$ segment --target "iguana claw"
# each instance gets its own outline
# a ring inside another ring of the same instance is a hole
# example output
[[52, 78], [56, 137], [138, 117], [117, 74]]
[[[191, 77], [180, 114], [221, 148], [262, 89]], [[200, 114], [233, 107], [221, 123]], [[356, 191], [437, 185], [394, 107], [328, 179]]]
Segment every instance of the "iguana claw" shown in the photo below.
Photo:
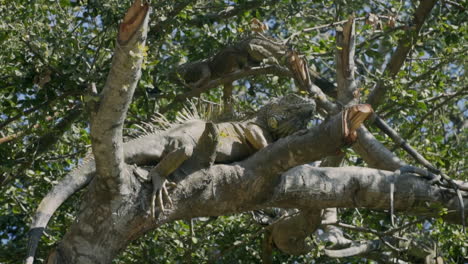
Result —
[[151, 213], [154, 218], [156, 217], [156, 211], [155, 213], [156, 205], [156, 198], [158, 203], [159, 208], [163, 211], [165, 210], [164, 203], [164, 197], [168, 202], [170, 207], [174, 206], [173, 205], [172, 201], [169, 195], [167, 188], [170, 187], [176, 187], [176, 184], [167, 180], [156, 173], [152, 174], [153, 190], [151, 208]]

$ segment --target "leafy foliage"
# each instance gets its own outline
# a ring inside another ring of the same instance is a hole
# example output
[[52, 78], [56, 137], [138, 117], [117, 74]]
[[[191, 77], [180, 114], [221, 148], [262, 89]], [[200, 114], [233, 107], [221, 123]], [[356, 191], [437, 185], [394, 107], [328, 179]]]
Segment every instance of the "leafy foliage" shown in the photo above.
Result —
[[[167, 75], [177, 64], [209, 57], [217, 50], [239, 39], [248, 32], [249, 21], [255, 17], [267, 23], [272, 36], [285, 39], [297, 33], [290, 43], [326, 78], [334, 80], [335, 33], [331, 23], [345, 19], [352, 13], [359, 18], [356, 56], [357, 74], [364, 100], [375, 83], [384, 80], [391, 88], [386, 101], [379, 109], [379, 113], [412, 145], [429, 160], [454, 178], [467, 180], [467, 112], [466, 61], [468, 30], [463, 7], [445, 2], [437, 3], [418, 38], [414, 40], [413, 47], [403, 67], [394, 79], [388, 78], [383, 70], [400, 39], [404, 37], [412, 19], [416, 1], [244, 1], [181, 1], [171, 0], [154, 2], [145, 68], [126, 121], [129, 128], [148, 117], [187, 89], [169, 82]], [[88, 118], [83, 106], [87, 99], [86, 86], [94, 82], [98, 88], [103, 86], [108, 72], [118, 24], [130, 1], [67, 0], [10, 1], [0, 0], [0, 125], [0, 179], [2, 183], [0, 197], [0, 263], [18, 263], [25, 254], [27, 232], [31, 217], [41, 199], [54, 183], [78, 164], [89, 148]], [[188, 222], [178, 222], [148, 234], [131, 244], [116, 262], [132, 263], [157, 262], [204, 262], [251, 263], [260, 261], [260, 227], [252, 223], [248, 213], [238, 216], [226, 216], [216, 219], [194, 220], [192, 235]], [[441, 254], [451, 263], [468, 257], [468, 237], [457, 228], [435, 220], [426, 220], [425, 224], [406, 230], [417, 236], [422, 234], [437, 245]], [[245, 105], [256, 106], [271, 96], [280, 95], [296, 89], [290, 79], [263, 76], [235, 82], [235, 97]], [[39, 259], [44, 259], [49, 248], [62, 237], [78, 206], [79, 194], [65, 204], [54, 217], [41, 244]], [[388, 216], [370, 211], [343, 210], [343, 221], [382, 230], [389, 228]], [[397, 19], [396, 27], [391, 27], [382, 18], [383, 28], [377, 29], [364, 23], [364, 17], [370, 13]], [[276, 262], [309, 262], [319, 257], [318, 251], [305, 256], [293, 257], [274, 252]], [[379, 139], [410, 163], [411, 159], [388, 139], [374, 130]], [[203, 95], [206, 100], [219, 102], [223, 94], [219, 88]], [[215, 16], [230, 6], [241, 9], [236, 16], [227, 17]], [[349, 232], [353, 239], [371, 238], [368, 234]], [[248, 8], [249, 4], [257, 2], [261, 8]], [[186, 7], [174, 15], [174, 10], [186, 3]], [[357, 159], [349, 152], [349, 165]], [[301, 33], [304, 29], [322, 26], [314, 30]], [[322, 263], [336, 261], [320, 257]], [[410, 220], [402, 215], [400, 223]], [[348, 261], [356, 263], [362, 261], [356, 258]]]

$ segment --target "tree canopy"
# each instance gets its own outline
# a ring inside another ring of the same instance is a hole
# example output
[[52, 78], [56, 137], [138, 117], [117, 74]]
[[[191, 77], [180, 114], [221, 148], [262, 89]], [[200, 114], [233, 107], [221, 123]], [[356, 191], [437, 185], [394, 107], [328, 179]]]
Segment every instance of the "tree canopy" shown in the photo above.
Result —
[[[139, 263], [207, 262], [211, 263], [296, 262], [336, 263], [342, 261], [360, 263], [367, 260], [435, 263], [441, 259], [448, 263], [461, 263], [468, 259], [468, 238], [461, 224], [466, 222], [468, 197], [467, 154], [467, 112], [466, 61], [468, 30], [464, 3], [446, 0], [392, 1], [152, 1], [148, 21], [144, 11], [137, 11], [148, 22], [147, 31], [127, 36], [136, 19], [129, 10], [132, 1], [63, 1], [0, 1], [0, 156], [0, 205], [0, 263], [19, 263], [26, 255], [31, 221], [40, 202], [56, 184], [83, 161], [93, 145], [97, 176], [103, 185], [94, 184], [75, 194], [56, 211], [41, 238], [36, 255], [38, 263], [44, 262], [52, 248], [57, 256], [70, 256], [67, 245], [84, 230], [83, 223], [101, 213], [128, 213], [131, 232], [120, 226], [121, 234], [108, 237], [124, 239], [102, 259], [96, 257], [95, 262], [112, 259], [116, 262]], [[126, 140], [138, 134], [141, 126], [157, 113], [173, 121], [186, 100], [196, 97], [211, 103], [232, 102], [240, 112], [252, 111], [266, 104], [273, 97], [280, 97], [291, 92], [316, 100], [318, 110], [307, 131], [280, 140], [237, 165], [222, 164], [197, 169], [174, 190], [175, 210], [152, 220], [147, 203], [153, 185], [146, 182], [134, 183], [135, 177], [126, 175], [127, 168], [119, 158], [119, 137]], [[284, 44], [285, 60], [263, 62], [215, 77], [197, 87], [180, 81], [182, 76], [173, 73], [185, 63], [208, 60], [254, 33], [255, 20], [269, 28], [261, 35]], [[352, 106], [359, 103], [368, 103], [375, 113], [348, 143], [344, 143], [340, 118], [350, 114]], [[443, 185], [433, 184], [420, 176], [393, 173], [406, 163], [442, 176]], [[309, 87], [291, 61], [293, 57], [303, 64], [315, 85]], [[203, 184], [218, 186], [219, 196], [210, 196]], [[128, 208], [114, 208], [118, 200], [132, 200]], [[100, 242], [109, 234], [94, 234]], [[269, 219], [266, 225], [258, 224], [261, 217]], [[87, 262], [75, 257], [72, 262]]]

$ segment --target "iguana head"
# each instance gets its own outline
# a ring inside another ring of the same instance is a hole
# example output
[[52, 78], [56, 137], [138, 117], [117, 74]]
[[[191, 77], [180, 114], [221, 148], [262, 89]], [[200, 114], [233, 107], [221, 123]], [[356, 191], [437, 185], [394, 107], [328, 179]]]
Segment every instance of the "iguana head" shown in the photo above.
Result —
[[259, 118], [265, 128], [267, 128], [275, 138], [285, 137], [305, 128], [315, 113], [316, 105], [314, 100], [302, 97], [295, 94], [290, 94], [274, 100], [263, 107], [259, 110]]

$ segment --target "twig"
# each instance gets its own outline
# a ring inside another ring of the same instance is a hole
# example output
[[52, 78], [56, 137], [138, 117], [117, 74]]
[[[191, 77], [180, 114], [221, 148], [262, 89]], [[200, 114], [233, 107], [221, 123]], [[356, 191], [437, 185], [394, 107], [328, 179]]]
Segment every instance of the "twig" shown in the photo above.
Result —
[[394, 142], [398, 144], [409, 154], [418, 162], [428, 169], [431, 172], [440, 175], [449, 185], [445, 187], [452, 187], [456, 192], [459, 204], [459, 206], [462, 222], [462, 228], [465, 233], [465, 211], [463, 199], [460, 190], [468, 191], [468, 187], [463, 186], [458, 184], [451, 178], [433, 165], [420, 154], [411, 146], [395, 131], [384, 121], [374, 113], [372, 118], [374, 119], [374, 123], [378, 127], [391, 138]]
[[[453, 95], [459, 92], [454, 92], [452, 93], [442, 93], [442, 94], [431, 97], [424, 100], [424, 102], [429, 102], [437, 100], [442, 98], [454, 96]], [[468, 94], [468, 90], [464, 91], [460, 94], [466, 95], [464, 94]]]
[[[414, 14], [413, 22], [414, 26], [413, 30], [407, 32], [405, 36], [399, 40], [399, 43], [388, 64], [385, 70], [385, 75], [393, 79], [397, 74], [400, 70], [404, 63], [404, 62], [413, 46], [412, 43], [418, 36], [424, 22], [429, 16], [430, 12], [434, 6], [437, 1], [435, 0], [428, 0], [426, 1], [421, 1]], [[383, 80], [376, 85], [369, 95], [367, 102], [372, 105], [376, 109], [381, 104], [388, 90], [388, 87]]]
[[413, 126], [411, 130], [407, 133], [406, 138], [409, 138], [414, 133], [417, 128], [419, 128], [426, 119], [433, 114], [439, 109], [445, 105], [451, 100], [459, 95], [464, 94], [468, 92], [468, 87], [464, 87], [463, 89], [453, 94], [447, 98], [442, 102], [436, 106], [434, 107], [429, 111]]
[[[419, 219], [406, 224], [400, 227], [396, 227], [386, 231], [382, 232], [376, 230], [371, 228], [363, 227], [342, 223], [338, 221], [338, 222], [329, 223], [323, 224], [321, 225], [331, 225], [342, 228], [358, 232], [370, 233], [375, 235], [379, 237], [383, 237], [392, 235], [395, 233], [410, 227], [416, 224], [425, 220], [426, 219]], [[406, 240], [408, 239], [396, 237], [394, 237], [400, 240]]]
[[0, 138], [0, 144], [8, 142], [15, 139], [23, 134], [24, 133], [19, 132], [21, 133], [15, 133], [11, 135], [3, 137], [4, 138]]
[[458, 8], [463, 11], [464, 11], [467, 9], [459, 3], [454, 1], [448, 0], [444, 0], [444, 2], [450, 5], [452, 5]]
[[[216, 21], [229, 18], [251, 9], [259, 8], [265, 1], [261, 0], [259, 1], [249, 1], [242, 3], [244, 4], [239, 4], [235, 6], [228, 6], [224, 9], [218, 12], [206, 14], [205, 16], [193, 18], [185, 23], [194, 25], [201, 26], [205, 23], [212, 23]], [[279, 3], [276, 0], [273, 4]]]
[[[343, 20], [335, 22], [331, 22], [331, 23], [303, 29], [297, 32], [292, 34], [292, 35], [285, 39], [285, 43], [288, 43], [293, 39], [299, 35], [303, 33], [307, 33], [313, 31], [325, 28], [335, 27], [336, 26], [345, 24], [348, 20], [346, 19], [347, 20]], [[355, 18], [355, 21], [362, 21], [367, 19], [366, 15], [362, 17], [359, 17]], [[377, 16], [381, 19], [390, 19], [390, 16], [381, 15]]]
[[196, 2], [193, 0], [186, 0], [184, 1], [176, 1], [176, 3], [171, 11], [163, 15], [169, 19], [167, 19], [163, 21], [158, 21], [158, 23], [156, 23], [156, 27], [152, 28], [148, 34], [148, 36], [156, 36], [156, 39], [160, 39], [167, 30], [172, 26], [174, 26], [174, 20], [178, 19], [177, 18], [177, 15], [188, 5], [193, 2]]
[[407, 58], [406, 60], [412, 61], [414, 60], [418, 60], [422, 61], [427, 60], [442, 60], [443, 58], [436, 57], [434, 58]]

